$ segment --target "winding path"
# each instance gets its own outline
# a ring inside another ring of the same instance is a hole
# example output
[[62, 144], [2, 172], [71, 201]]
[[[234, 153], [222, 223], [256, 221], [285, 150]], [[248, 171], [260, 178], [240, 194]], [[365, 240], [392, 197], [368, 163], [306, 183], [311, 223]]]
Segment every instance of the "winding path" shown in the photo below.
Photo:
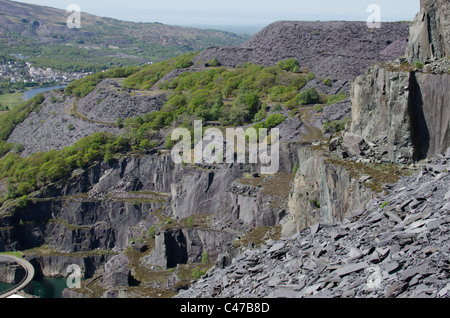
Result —
[[18, 258], [14, 256], [6, 254], [0, 254], [0, 262], [13, 262], [17, 263], [25, 269], [25, 275], [22, 281], [15, 286], [5, 291], [0, 293], [0, 298], [6, 298], [17, 293], [22, 290], [29, 285], [32, 281], [34, 277], [35, 271], [33, 265], [26, 260]]
[[311, 124], [312, 121], [311, 116], [311, 111], [314, 110], [314, 107], [300, 107], [299, 110], [300, 115], [299, 116], [301, 120], [304, 124], [307, 131], [307, 134], [303, 136], [303, 141], [309, 141], [309, 142], [322, 140], [324, 138], [323, 135], [322, 130], [316, 127]]

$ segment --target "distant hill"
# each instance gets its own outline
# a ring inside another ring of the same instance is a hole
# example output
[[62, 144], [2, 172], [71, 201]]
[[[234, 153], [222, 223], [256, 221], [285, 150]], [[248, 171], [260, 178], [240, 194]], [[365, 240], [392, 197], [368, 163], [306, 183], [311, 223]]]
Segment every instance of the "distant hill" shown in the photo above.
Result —
[[404, 55], [409, 35], [409, 23], [383, 23], [380, 29], [370, 29], [365, 22], [347, 22], [343, 21], [323, 22], [291, 21], [279, 21], [271, 24], [259, 32], [247, 42], [237, 47], [215, 47], [206, 50], [196, 57], [194, 61], [208, 61], [216, 57], [223, 66], [234, 66], [249, 62], [269, 66], [276, 64], [280, 60], [292, 58], [297, 59], [302, 67], [306, 67], [315, 72], [318, 76], [349, 80], [364, 72], [373, 63], [390, 60]]
[[70, 15], [64, 10], [6, 0], [0, 0], [0, 40], [2, 44], [2, 53], [13, 54], [21, 53], [34, 59], [35, 63], [61, 68], [66, 63], [72, 62], [76, 56], [82, 56], [78, 64], [83, 64], [118, 66], [126, 66], [158, 61], [191, 51], [200, 51], [212, 46], [220, 46], [239, 45], [248, 40], [249, 35], [239, 35], [234, 33], [214, 30], [209, 30], [167, 25], [159, 23], [141, 23], [127, 22], [109, 18], [105, 18], [81, 12], [81, 29], [71, 29], [67, 27], [67, 19]]

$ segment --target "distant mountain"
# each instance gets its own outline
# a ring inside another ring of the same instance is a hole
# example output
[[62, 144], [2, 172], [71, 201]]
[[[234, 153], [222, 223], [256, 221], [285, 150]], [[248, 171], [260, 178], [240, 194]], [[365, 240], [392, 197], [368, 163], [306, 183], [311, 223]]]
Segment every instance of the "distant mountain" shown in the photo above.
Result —
[[[60, 54], [79, 53], [90, 52], [85, 56], [92, 59], [94, 64], [111, 63], [118, 66], [158, 61], [191, 51], [200, 51], [210, 46], [239, 45], [249, 39], [249, 35], [239, 35], [234, 33], [214, 30], [209, 30], [167, 25], [159, 23], [138, 23], [122, 21], [110, 18], [105, 18], [81, 12], [81, 28], [68, 29], [67, 20], [70, 14], [64, 10], [6, 0], [0, 0], [0, 40], [2, 44], [2, 53], [24, 53], [28, 56], [35, 57], [43, 56], [58, 59]], [[123, 65], [119, 65], [118, 59], [128, 62]], [[65, 45], [64, 49], [60, 49], [61, 45]], [[44, 44], [47, 48], [43, 49]]]

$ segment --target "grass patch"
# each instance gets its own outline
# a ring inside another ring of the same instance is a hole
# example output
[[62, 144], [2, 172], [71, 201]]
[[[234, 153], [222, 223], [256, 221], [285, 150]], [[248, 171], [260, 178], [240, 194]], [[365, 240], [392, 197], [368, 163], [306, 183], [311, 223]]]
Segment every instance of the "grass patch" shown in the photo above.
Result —
[[232, 244], [236, 247], [242, 246], [247, 247], [252, 242], [255, 246], [259, 246], [264, 243], [270, 239], [275, 241], [281, 239], [281, 225], [274, 226], [260, 227], [253, 228], [243, 236], [237, 241]]
[[[24, 99], [23, 98], [23, 92], [17, 92], [15, 93], [8, 93], [0, 95], [0, 103], [3, 107], [7, 107], [10, 110], [25, 103]], [[5, 110], [7, 109], [2, 109]]]
[[10, 252], [0, 252], [0, 255], [3, 254], [11, 255], [16, 257], [19, 258], [21, 258], [25, 255], [21, 252], [19, 251], [12, 251]]

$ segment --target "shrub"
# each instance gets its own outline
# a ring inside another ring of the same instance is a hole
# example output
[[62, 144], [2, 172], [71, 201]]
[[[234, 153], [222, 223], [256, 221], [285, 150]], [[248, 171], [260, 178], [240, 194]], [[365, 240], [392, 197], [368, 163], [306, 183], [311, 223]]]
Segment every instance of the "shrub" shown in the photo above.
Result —
[[255, 115], [253, 120], [251, 121], [256, 122], [258, 122], [262, 120], [267, 117], [267, 113], [262, 107]]
[[157, 226], [153, 226], [151, 227], [150, 227], [148, 231], [148, 235], [152, 238], [154, 238], [156, 235], [157, 230]]
[[324, 133], [336, 133], [341, 131], [345, 129], [348, 119], [346, 118], [342, 119], [344, 120], [339, 120], [331, 121], [325, 120], [323, 124], [322, 129]]
[[116, 119], [116, 126], [119, 128], [123, 128], [123, 118], [120, 118], [120, 117]]
[[197, 280], [203, 276], [208, 271], [200, 269], [199, 267], [195, 267], [192, 271], [191, 275], [193, 279]]
[[306, 81], [308, 81], [308, 82], [316, 78], [316, 74], [311, 72], [307, 74], [306, 77]]
[[25, 148], [26, 147], [22, 144], [16, 144], [13, 149], [14, 152], [18, 154], [23, 152]]
[[201, 258], [201, 263], [204, 264], [208, 264], [209, 262], [209, 256], [207, 252], [203, 252]]
[[285, 117], [281, 114], [273, 114], [267, 118], [265, 122], [265, 126], [268, 130], [269, 129], [273, 128], [282, 123], [285, 121]]
[[319, 208], [320, 208], [320, 201], [315, 198], [314, 198], [310, 200], [311, 204], [314, 206], [312, 207]]
[[300, 69], [299, 68], [299, 63], [297, 60], [293, 59], [286, 59], [288, 60], [280, 61], [277, 64], [277, 66], [281, 69], [287, 71], [291, 71], [293, 72], [294, 70], [298, 73]]
[[422, 69], [424, 67], [424, 63], [423, 63], [416, 61], [415, 63], [414, 61], [414, 66], [419, 69]]
[[20, 197], [16, 200], [18, 206], [21, 208], [25, 208], [28, 204], [28, 196], [26, 195], [24, 195]]
[[310, 88], [298, 94], [297, 99], [298, 104], [300, 105], [304, 105], [316, 103], [319, 101], [319, 96], [315, 88]]
[[217, 58], [213, 58], [213, 59], [206, 62], [205, 65], [207, 67], [216, 67], [221, 66], [221, 64], [218, 60]]
[[276, 103], [271, 110], [272, 114], [273, 112], [282, 111], [282, 108], [280, 104], [278, 103]]

